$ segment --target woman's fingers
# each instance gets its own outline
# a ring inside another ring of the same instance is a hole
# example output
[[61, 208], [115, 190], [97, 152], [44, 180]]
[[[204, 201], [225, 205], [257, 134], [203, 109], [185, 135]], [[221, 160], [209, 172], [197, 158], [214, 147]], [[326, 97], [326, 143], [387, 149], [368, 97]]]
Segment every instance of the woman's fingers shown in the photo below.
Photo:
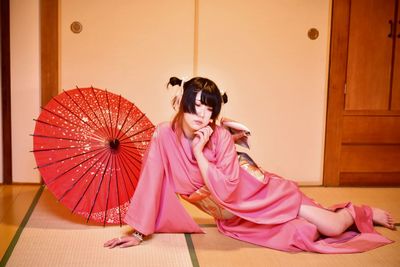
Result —
[[114, 238], [104, 243], [104, 247], [113, 248], [118, 245], [122, 243], [123, 242], [124, 242], [122, 238], [120, 237], [118, 238]]
[[209, 139], [213, 131], [211, 127], [209, 126], [205, 126], [207, 127], [204, 127], [195, 132], [195, 134], [199, 136], [201, 138], [203, 138], [207, 140]]
[[138, 239], [132, 236], [126, 236], [124, 237], [114, 238], [104, 243], [104, 247], [109, 247], [107, 248], [111, 249], [115, 247], [118, 246], [122, 248], [134, 246], [141, 244], [140, 243]]
[[108, 241], [104, 243], [104, 247], [108, 247], [115, 243], [116, 242], [118, 242], [118, 238], [114, 238], [110, 240], [108, 240]]

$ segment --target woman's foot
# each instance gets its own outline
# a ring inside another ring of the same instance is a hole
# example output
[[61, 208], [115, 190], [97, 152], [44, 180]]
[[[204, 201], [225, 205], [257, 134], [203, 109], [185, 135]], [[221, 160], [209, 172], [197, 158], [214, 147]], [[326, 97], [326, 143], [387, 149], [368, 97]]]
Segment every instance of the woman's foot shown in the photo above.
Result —
[[394, 222], [394, 220], [391, 214], [384, 210], [377, 208], [372, 208], [373, 216], [373, 222], [378, 225], [380, 225], [386, 227], [390, 229], [395, 229]]

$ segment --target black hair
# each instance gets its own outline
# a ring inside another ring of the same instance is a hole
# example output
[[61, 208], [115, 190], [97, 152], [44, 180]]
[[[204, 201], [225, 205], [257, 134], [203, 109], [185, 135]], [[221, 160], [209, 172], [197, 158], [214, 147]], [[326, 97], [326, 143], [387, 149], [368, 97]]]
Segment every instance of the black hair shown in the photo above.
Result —
[[182, 80], [176, 77], [171, 77], [168, 84], [173, 86], [176, 85], [183, 86], [183, 93], [182, 98], [180, 102], [178, 115], [180, 113], [189, 113], [196, 114], [195, 102], [197, 93], [201, 90], [201, 103], [212, 108], [212, 112], [211, 119], [215, 120], [218, 117], [221, 110], [222, 103], [227, 103], [228, 98], [225, 92], [222, 96], [220, 91], [215, 83], [211, 80], [206, 78], [200, 77], [195, 77], [187, 81], [182, 84]]

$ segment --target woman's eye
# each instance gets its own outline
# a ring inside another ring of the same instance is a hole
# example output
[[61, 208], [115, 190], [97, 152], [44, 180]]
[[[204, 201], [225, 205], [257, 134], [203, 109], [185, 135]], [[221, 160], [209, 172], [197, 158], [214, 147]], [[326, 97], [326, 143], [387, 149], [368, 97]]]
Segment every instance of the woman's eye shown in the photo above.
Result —
[[208, 111], [212, 112], [214, 110], [212, 108], [208, 108]]

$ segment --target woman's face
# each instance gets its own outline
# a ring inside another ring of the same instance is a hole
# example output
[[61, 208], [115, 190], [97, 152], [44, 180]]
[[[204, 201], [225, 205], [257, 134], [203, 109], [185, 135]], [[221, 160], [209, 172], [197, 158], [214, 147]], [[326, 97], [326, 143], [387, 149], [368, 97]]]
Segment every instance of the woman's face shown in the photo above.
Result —
[[187, 126], [193, 132], [198, 130], [208, 125], [210, 121], [212, 114], [212, 107], [207, 106], [201, 103], [201, 91], [199, 91], [196, 96], [195, 102], [195, 106], [196, 114], [188, 113], [184, 113], [183, 117], [183, 121], [186, 127]]

